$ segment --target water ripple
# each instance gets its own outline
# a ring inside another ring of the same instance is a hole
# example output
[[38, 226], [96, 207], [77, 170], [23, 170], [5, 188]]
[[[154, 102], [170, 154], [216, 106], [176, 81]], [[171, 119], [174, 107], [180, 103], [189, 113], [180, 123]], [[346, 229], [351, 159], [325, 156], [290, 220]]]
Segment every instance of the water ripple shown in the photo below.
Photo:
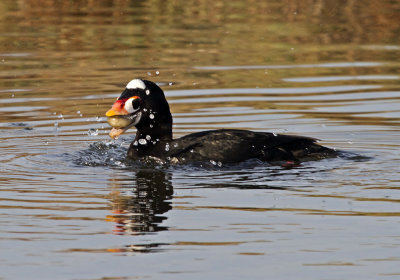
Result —
[[307, 77], [285, 78], [281, 79], [286, 82], [310, 83], [315, 82], [335, 82], [346, 81], [361, 80], [359, 81], [365, 80], [369, 81], [378, 80], [396, 80], [400, 78], [400, 76], [394, 75], [360, 75], [356, 76], [334, 76], [312, 77]]
[[220, 71], [235, 70], [245, 70], [268, 69], [285, 69], [308, 68], [341, 68], [358, 67], [362, 68], [367, 67], [373, 67], [384, 66], [386, 63], [376, 62], [338, 62], [334, 63], [321, 63], [317, 64], [285, 65], [253, 65], [231, 66], [197, 66], [193, 69], [204, 70]]

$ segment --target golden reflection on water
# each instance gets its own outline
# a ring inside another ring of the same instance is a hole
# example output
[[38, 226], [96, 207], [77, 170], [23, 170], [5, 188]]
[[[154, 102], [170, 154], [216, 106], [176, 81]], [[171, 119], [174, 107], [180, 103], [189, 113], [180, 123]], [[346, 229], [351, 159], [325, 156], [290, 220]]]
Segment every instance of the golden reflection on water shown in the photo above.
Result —
[[[376, 43], [389, 45], [397, 43], [397, 28], [399, 20], [394, 11], [399, 8], [397, 2], [372, 0], [359, 3], [352, 1], [280, 1], [268, 2], [252, 1], [251, 5], [242, 1], [205, 1], [188, 3], [180, 1], [153, 1], [140, 2], [125, 1], [110, 2], [18, 1], [16, 8], [14, 1], [6, 1], [0, 6], [3, 37], [0, 41], [3, 51], [7, 56], [7, 68], [18, 71], [18, 80], [12, 79], [14, 83], [26, 80], [52, 78], [75, 84], [82, 77], [92, 78], [82, 80], [78, 89], [95, 89], [101, 77], [107, 77], [107, 82], [102, 84], [103, 89], [113, 83], [119, 84], [128, 79], [127, 72], [142, 76], [146, 70], [154, 73], [158, 68], [165, 78], [175, 74], [174, 80], [186, 87], [194, 84], [207, 86], [232, 87], [255, 86], [265, 74], [261, 73], [254, 77], [254, 73], [222, 73], [212, 76], [187, 69], [191, 66], [226, 65], [294, 64], [327, 61], [390, 61], [396, 51], [382, 51]], [[367, 70], [346, 69], [346, 74], [355, 75]], [[267, 77], [270, 83], [278, 78], [272, 72]], [[20, 58], [24, 60], [24, 67], [18, 67]], [[33, 55], [41, 61], [29, 59]]]
[[[20, 100], [18, 107], [36, 105], [35, 113], [27, 117], [40, 117], [47, 120], [49, 111], [71, 117], [84, 108], [84, 116], [94, 117], [107, 108], [112, 98], [103, 98], [105, 93], [118, 93], [125, 83], [136, 76], [148, 78], [164, 84], [173, 83], [172, 89], [205, 88], [242, 88], [255, 87], [296, 88], [300, 83], [285, 81], [293, 77], [324, 76], [362, 76], [397, 74], [398, 65], [392, 65], [400, 50], [396, 45], [398, 39], [397, 28], [399, 20], [395, 12], [399, 4], [395, 2], [371, 0], [361, 4], [354, 1], [282, 1], [268, 2], [252, 1], [250, 6], [248, 2], [204, 1], [184, 4], [180, 1], [148, 1], [140, 3], [127, 1], [108, 2], [22, 1], [5, 1], [0, 7], [0, 30], [5, 36], [0, 37], [1, 55], [3, 59], [0, 86], [5, 90], [21, 89], [25, 91], [8, 93], [15, 98], [36, 97], [59, 97], [53, 101]], [[299, 111], [299, 117], [307, 119], [323, 118], [337, 122], [348, 122], [355, 125], [372, 125], [393, 126], [398, 124], [398, 117], [364, 116], [352, 114], [351, 109], [342, 113], [335, 108], [330, 112], [322, 112], [321, 107], [343, 107], [348, 101], [363, 102], [363, 96], [337, 104], [340, 99], [340, 95], [333, 105], [326, 101], [292, 100], [286, 97], [279, 100], [267, 99], [263, 102], [247, 100], [206, 103], [208, 107], [241, 106], [282, 110]], [[192, 68], [198, 66], [232, 66], [262, 66], [258, 69], [236, 69], [229, 71], [220, 71]], [[318, 87], [355, 84], [352, 80], [344, 81], [335, 80], [328, 82], [317, 82], [301, 83], [302, 87]], [[172, 106], [173, 113], [193, 111], [202, 107], [203, 103], [179, 103]], [[382, 91], [399, 91], [399, 79], [396, 75], [394, 80], [385, 81], [384, 86], [374, 93], [378, 99]], [[348, 62], [346, 67], [317, 68], [318, 62]], [[357, 84], [383, 85], [372, 77]], [[26, 119], [26, 115], [3, 112], [19, 121]], [[350, 63], [372, 62], [371, 66], [359, 67]], [[314, 64], [314, 67], [296, 69], [298, 64]], [[81, 100], [85, 95], [97, 95], [98, 99]], [[267, 69], [283, 64], [289, 66], [281, 69]], [[386, 100], [398, 100], [398, 94]], [[307, 97], [322, 95], [307, 93]], [[385, 114], [387, 110], [380, 110], [377, 114]], [[333, 88], [329, 95], [337, 93]], [[367, 108], [365, 113], [371, 113]]]

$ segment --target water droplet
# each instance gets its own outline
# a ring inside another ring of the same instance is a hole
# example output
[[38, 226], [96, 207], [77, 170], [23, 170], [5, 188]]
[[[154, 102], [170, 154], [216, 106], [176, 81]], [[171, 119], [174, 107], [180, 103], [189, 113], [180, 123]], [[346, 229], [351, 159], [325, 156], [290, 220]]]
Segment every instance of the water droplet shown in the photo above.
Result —
[[75, 113], [80, 114], [81, 114], [81, 112], [79, 110]]
[[63, 118], [63, 115], [60, 113], [58, 116], [59, 119]]
[[98, 116], [96, 116], [96, 121], [99, 122], [103, 121], [103, 118], [102, 118]]
[[218, 162], [217, 164], [220, 168], [222, 166], [222, 162]]
[[195, 151], [192, 149], [189, 151], [192, 153]]
[[161, 73], [158, 71], [155, 72], [157, 76], [158, 75]]
[[12, 94], [11, 97], [14, 98], [15, 96], [15, 94]]
[[147, 96], [148, 95], [150, 94], [150, 90], [146, 89], [148, 90], [145, 91]]
[[148, 126], [151, 128], [153, 128], [153, 125], [151, 124]]
[[150, 119], [154, 119], [154, 114], [151, 114], [149, 115]]
[[148, 144], [147, 143], [146, 139], [142, 139], [142, 138], [138, 140], [139, 144], [144, 145]]
[[165, 146], [165, 151], [169, 151], [170, 147], [168, 142]]
[[147, 72], [147, 75], [150, 76], [152, 75], [151, 72]]
[[151, 136], [150, 135], [146, 135], [146, 140], [151, 140]]
[[98, 129], [90, 128], [87, 133], [89, 136], [97, 136], [98, 134]]
[[178, 143], [174, 143], [174, 145], [173, 145], [175, 148], [178, 147]]
[[210, 163], [214, 165], [217, 165], [217, 162], [213, 160], [210, 160]]
[[145, 112], [147, 112], [147, 109], [145, 108], [142, 110]]
[[173, 86], [171, 85], [174, 83], [170, 82], [168, 84], [169, 86]]

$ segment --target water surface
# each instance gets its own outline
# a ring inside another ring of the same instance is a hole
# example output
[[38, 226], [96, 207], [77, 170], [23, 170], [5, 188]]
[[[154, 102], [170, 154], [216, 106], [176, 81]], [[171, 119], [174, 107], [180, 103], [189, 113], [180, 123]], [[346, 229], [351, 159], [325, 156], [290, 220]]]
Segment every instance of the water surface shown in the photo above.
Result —
[[[0, 5], [0, 125], [0, 279], [367, 279], [398, 279], [400, 272], [399, 196], [400, 136], [399, 5], [396, 1], [282, 1], [257, 2], [229, 1], [204, 1], [189, 3], [182, 1], [88, 1], [3, 1]], [[174, 136], [178, 137], [204, 129], [236, 128], [311, 136], [322, 140], [322, 144], [345, 152], [339, 158], [304, 163], [292, 169], [253, 162], [231, 166], [163, 166], [129, 161], [124, 155], [134, 135], [134, 130], [115, 141], [110, 141], [104, 115], [127, 82], [136, 77], [145, 78], [156, 82], [165, 90], [174, 118]]]

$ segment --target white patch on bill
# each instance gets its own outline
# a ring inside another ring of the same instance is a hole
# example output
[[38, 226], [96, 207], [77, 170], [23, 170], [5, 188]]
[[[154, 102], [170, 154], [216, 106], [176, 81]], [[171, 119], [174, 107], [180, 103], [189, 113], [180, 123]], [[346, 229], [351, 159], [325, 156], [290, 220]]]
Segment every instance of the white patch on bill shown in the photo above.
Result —
[[138, 79], [134, 79], [132, 80], [127, 84], [126, 88], [129, 89], [143, 89], [143, 91], [146, 87], [146, 86], [142, 80]]

